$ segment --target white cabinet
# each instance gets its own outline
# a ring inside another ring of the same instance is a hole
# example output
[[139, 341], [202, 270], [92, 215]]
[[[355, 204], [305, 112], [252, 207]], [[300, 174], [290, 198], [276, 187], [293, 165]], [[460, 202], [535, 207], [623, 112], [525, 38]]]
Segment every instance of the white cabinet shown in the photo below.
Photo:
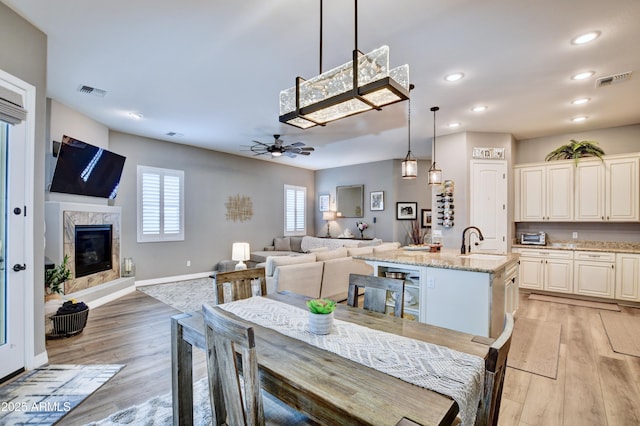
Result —
[[[374, 268], [373, 275], [384, 277], [386, 272], [401, 272], [405, 273], [405, 302], [403, 308], [403, 318], [424, 322], [426, 317], [425, 308], [423, 301], [425, 292], [421, 289], [425, 287], [426, 277], [426, 268], [417, 266], [407, 265], [402, 265], [394, 263], [382, 262], [367, 262]], [[388, 299], [386, 313], [393, 314], [394, 300]]]
[[576, 251], [574, 255], [574, 274], [575, 280], [574, 285], [576, 294], [601, 297], [606, 298], [614, 298], [615, 269], [615, 253], [596, 252]]
[[640, 302], [640, 254], [617, 253], [616, 258], [615, 298], [621, 300], [636, 302]]
[[573, 293], [573, 251], [568, 251], [537, 249], [515, 249], [512, 251], [520, 253], [519, 286], [522, 288], [551, 291], [565, 293]]
[[505, 312], [513, 314], [517, 311], [519, 304], [519, 290], [518, 267], [517, 261], [506, 266], [505, 275]]
[[640, 156], [627, 156], [616, 158], [606, 158], [602, 161], [598, 160], [581, 160], [576, 167], [576, 185], [575, 208], [577, 221], [606, 221], [631, 222], [640, 220]]
[[515, 189], [520, 191], [515, 201], [520, 203], [518, 211], [519, 221], [525, 222], [530, 221], [536, 222], [543, 221], [573, 221], [574, 197], [573, 170], [574, 166], [572, 162], [563, 162], [559, 164], [555, 164], [519, 167], [517, 173], [519, 177], [519, 184]]

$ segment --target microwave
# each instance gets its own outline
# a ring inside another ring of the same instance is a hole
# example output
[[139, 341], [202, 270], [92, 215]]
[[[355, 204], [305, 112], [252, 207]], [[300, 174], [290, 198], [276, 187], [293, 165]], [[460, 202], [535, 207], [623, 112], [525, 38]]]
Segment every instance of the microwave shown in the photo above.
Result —
[[546, 245], [546, 232], [526, 232], [521, 234], [520, 243], [524, 245]]

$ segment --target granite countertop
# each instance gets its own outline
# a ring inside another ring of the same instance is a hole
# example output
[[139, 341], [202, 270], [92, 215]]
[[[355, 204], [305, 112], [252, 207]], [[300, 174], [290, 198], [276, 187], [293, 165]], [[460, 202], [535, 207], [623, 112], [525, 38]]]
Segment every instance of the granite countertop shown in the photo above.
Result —
[[531, 245], [513, 244], [511, 248], [538, 249], [565, 250], [580, 251], [593, 251], [604, 252], [627, 253], [633, 253], [640, 254], [640, 243], [624, 242], [585, 241], [577, 241], [573, 240], [567, 241], [559, 240], [551, 242], [544, 246]]
[[517, 261], [519, 254], [515, 253], [511, 253], [503, 255], [483, 255], [479, 253], [471, 253], [466, 257], [460, 254], [459, 250], [449, 249], [443, 249], [439, 252], [430, 252], [426, 250], [408, 250], [401, 248], [401, 249], [385, 251], [374, 254], [361, 255], [353, 256], [353, 258], [369, 261], [385, 262], [409, 265], [447, 269], [463, 270], [473, 272], [493, 273], [503, 268], [508, 264]]

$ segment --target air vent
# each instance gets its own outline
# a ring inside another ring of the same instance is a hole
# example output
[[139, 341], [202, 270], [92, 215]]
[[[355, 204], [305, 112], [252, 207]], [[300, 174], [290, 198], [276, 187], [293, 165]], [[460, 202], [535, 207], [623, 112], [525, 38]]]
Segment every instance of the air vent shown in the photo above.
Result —
[[632, 72], [624, 72], [626, 73], [621, 73], [605, 77], [600, 78], [596, 80], [596, 87], [604, 87], [615, 84], [622, 83], [628, 81], [631, 77]]
[[104, 97], [107, 93], [107, 91], [100, 89], [84, 85], [83, 85], [78, 88], [79, 93], [80, 92], [86, 94], [92, 95], [98, 97]]
[[164, 135], [171, 137], [180, 137], [185, 136], [181, 133], [173, 132], [169, 132]]

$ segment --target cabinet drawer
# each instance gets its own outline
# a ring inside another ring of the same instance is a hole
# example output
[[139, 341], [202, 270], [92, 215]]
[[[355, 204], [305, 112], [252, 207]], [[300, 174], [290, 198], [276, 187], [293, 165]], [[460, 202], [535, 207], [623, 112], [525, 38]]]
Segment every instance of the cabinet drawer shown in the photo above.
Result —
[[601, 252], [576, 251], [574, 254], [574, 259], [577, 260], [602, 261], [603, 262], [615, 262], [615, 253]]
[[557, 250], [533, 249], [519, 249], [518, 251], [522, 257], [548, 258], [561, 259], [573, 259], [573, 251]]

